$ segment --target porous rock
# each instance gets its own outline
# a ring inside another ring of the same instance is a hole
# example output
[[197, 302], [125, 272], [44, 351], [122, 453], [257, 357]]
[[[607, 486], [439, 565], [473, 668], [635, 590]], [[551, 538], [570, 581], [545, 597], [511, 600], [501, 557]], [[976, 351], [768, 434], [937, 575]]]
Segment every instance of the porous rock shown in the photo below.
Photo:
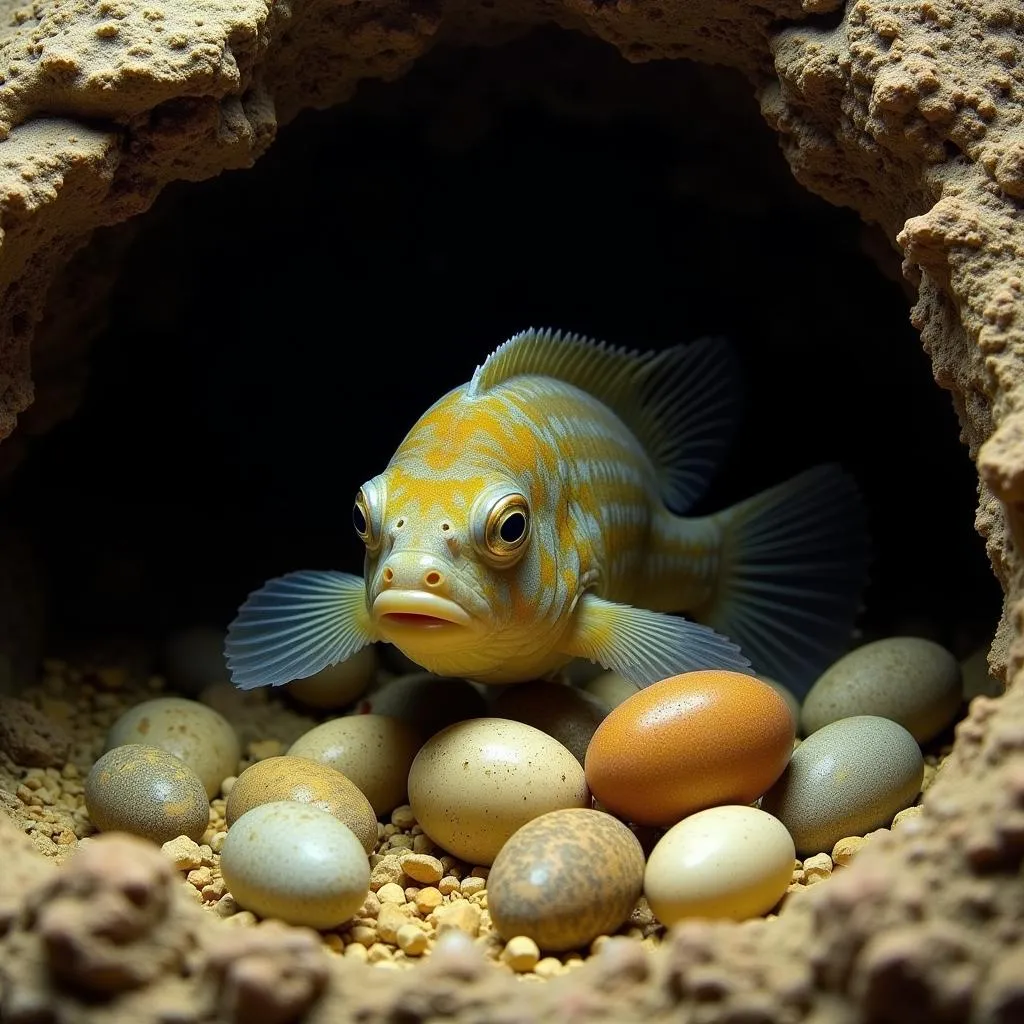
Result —
[[[916, 297], [912, 313], [938, 384], [949, 392], [980, 479], [976, 524], [1007, 599], [993, 647], [992, 668], [1011, 683], [1005, 697], [974, 700], [949, 764], [926, 794], [923, 814], [865, 848], [847, 869], [787, 900], [777, 920], [734, 925], [684, 924], [657, 954], [612, 943], [570, 975], [529, 987], [484, 965], [470, 947], [406, 972], [376, 972], [338, 959], [328, 962], [326, 982], [298, 939], [282, 962], [302, 965], [269, 1018], [378, 1022], [431, 1020], [561, 1021], [566, 1019], [744, 1021], [896, 1019], [1002, 1024], [1020, 1014], [1020, 943], [1024, 937], [1024, 701], [1021, 585], [1024, 487], [1024, 222], [1023, 12], [1008, 0], [770, 0], [691, 3], [499, 0], [492, 5], [249, 1], [201, 8], [182, 2], [91, 6], [80, 0], [54, 0], [11, 11], [0, 50], [0, 438], [34, 400], [29, 354], [51, 280], [94, 231], [145, 211], [168, 181], [199, 179], [252, 163], [302, 107], [340, 103], [364, 77], [394, 78], [433, 45], [499, 41], [545, 20], [602, 38], [634, 61], [682, 57], [728, 65], [746, 74], [799, 182], [879, 228], [898, 252]], [[98, 1019], [81, 989], [114, 994], [129, 1020], [167, 1020], [167, 992], [198, 1016], [235, 1019], [278, 968], [250, 935], [209, 953], [211, 939], [199, 942], [204, 967], [182, 974], [183, 938], [200, 912], [161, 897], [170, 882], [151, 859], [107, 836], [24, 893], [3, 891], [19, 905], [0, 938], [4, 1020]], [[209, 921], [199, 931], [222, 939], [225, 925]], [[0, 828], [5, 860], [16, 841]], [[77, 398], [63, 389], [59, 399], [69, 411]]]

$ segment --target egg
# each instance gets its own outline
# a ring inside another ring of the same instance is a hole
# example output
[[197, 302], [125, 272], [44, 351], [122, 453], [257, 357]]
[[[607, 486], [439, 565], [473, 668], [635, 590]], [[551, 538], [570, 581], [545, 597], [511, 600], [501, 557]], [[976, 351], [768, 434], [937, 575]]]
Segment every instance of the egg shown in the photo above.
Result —
[[752, 803], [780, 777], [794, 748], [795, 722], [783, 697], [770, 684], [741, 673], [713, 670], [686, 673], [662, 680], [637, 692], [612, 710], [593, 736], [585, 758], [586, 779], [594, 796], [608, 811], [635, 824], [670, 826], [689, 814], [717, 804]]
[[1003, 683], [995, 676], [991, 674], [988, 663], [989, 649], [987, 645], [978, 649], [961, 662], [961, 671], [963, 683], [963, 699], [968, 703], [978, 696], [995, 697], [1002, 695], [1005, 691]]
[[425, 739], [454, 722], [486, 715], [486, 702], [478, 689], [465, 679], [443, 677], [427, 672], [419, 671], [388, 680], [366, 695], [357, 708], [360, 712], [395, 717], [408, 722]]
[[774, 679], [763, 674], [758, 674], [756, 677], [774, 688], [785, 700], [795, 722], [799, 723], [801, 710], [801, 706], [800, 702], [797, 698], [786, 686]]
[[182, 698], [158, 698], [143, 702], [127, 710], [117, 719], [108, 732], [105, 745], [106, 751], [123, 744], [138, 743], [160, 747], [189, 764], [203, 782], [209, 797], [214, 797], [219, 791], [223, 780], [237, 772], [241, 749], [237, 734], [229, 721], [215, 710], [199, 702]]
[[745, 805], [723, 805], [705, 809], [682, 820], [669, 829], [650, 852], [644, 875], [644, 893], [654, 914], [667, 928], [688, 917], [741, 920], [767, 913], [778, 903], [790, 884], [795, 860], [795, 843], [782, 822], [762, 810]]
[[357, 786], [370, 802], [376, 816], [390, 814], [396, 807], [405, 803], [409, 769], [421, 742], [420, 736], [412, 726], [398, 718], [371, 714], [356, 714], [333, 719], [311, 729], [298, 738], [287, 751], [287, 755], [308, 758], [338, 770]]
[[962, 698], [962, 681], [960, 665], [954, 656], [942, 646], [930, 640], [912, 636], [896, 636], [875, 641], [854, 649], [831, 665], [815, 683], [803, 702], [800, 725], [806, 736], [839, 719], [862, 715], [871, 715], [889, 718], [904, 726], [919, 743], [926, 743], [951, 724], [960, 709]]
[[148, 839], [160, 845], [183, 835], [200, 842], [209, 823], [209, 799], [201, 780], [186, 763], [161, 748], [140, 744], [123, 744], [102, 755], [90, 769], [84, 785], [84, 799], [91, 822], [99, 831], [123, 831]]
[[328, 811], [349, 827], [359, 839], [366, 853], [372, 853], [378, 839], [377, 818], [368, 800], [346, 776], [335, 769], [306, 758], [284, 755], [269, 757], [250, 766], [238, 777], [227, 796], [225, 816], [228, 827], [249, 810], [264, 803], [293, 800]]
[[639, 841], [623, 823], [601, 811], [584, 808], [569, 808], [545, 813], [519, 828], [497, 853], [487, 880], [488, 908], [495, 928], [506, 941], [522, 935], [533, 939], [541, 950], [560, 952], [588, 945], [598, 936], [616, 931], [630, 915], [642, 891], [645, 860]]
[[610, 710], [638, 692], [639, 688], [636, 684], [613, 671], [605, 671], [581, 683], [581, 689], [594, 697]]
[[490, 865], [501, 848], [519, 827], [547, 812], [568, 807], [590, 807], [590, 797], [582, 766], [567, 748], [543, 732], [520, 722], [488, 717], [454, 724], [431, 737], [417, 754], [408, 775], [408, 799], [415, 818], [431, 840], [455, 856], [475, 865]]
[[367, 645], [351, 657], [334, 665], [330, 665], [311, 676], [291, 682], [286, 687], [289, 694], [308, 707], [327, 709], [343, 707], [351, 703], [363, 694], [371, 683], [377, 668], [378, 658], [374, 645]]
[[323, 929], [335, 928], [350, 919], [360, 908], [369, 890], [370, 862], [356, 834], [332, 814], [319, 808], [291, 801], [265, 803], [246, 812], [230, 827], [221, 850], [221, 869], [224, 880], [237, 905], [265, 918], [276, 918], [288, 924]]
[[492, 711], [495, 716], [523, 722], [541, 730], [556, 739], [572, 752], [582, 765], [589, 744], [594, 732], [607, 715], [607, 709], [595, 698], [572, 686], [546, 681], [533, 681], [501, 688], [492, 703]]
[[880, 716], [854, 716], [826, 725], [806, 738], [794, 752], [787, 770], [761, 800], [761, 808], [779, 818], [790, 832], [801, 855], [830, 851], [841, 838], [860, 835], [889, 824], [896, 813], [913, 803], [922, 788], [924, 764], [919, 745], [902, 725]]

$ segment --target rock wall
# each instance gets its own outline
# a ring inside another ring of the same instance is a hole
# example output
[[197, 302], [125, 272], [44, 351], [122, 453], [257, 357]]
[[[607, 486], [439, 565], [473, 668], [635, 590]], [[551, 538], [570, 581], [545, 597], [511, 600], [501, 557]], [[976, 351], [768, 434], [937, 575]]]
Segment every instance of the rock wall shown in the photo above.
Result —
[[[843, 7], [833, 0], [680, 4], [587, 0], [474, 3], [179, 3], [56, 2], [8, 10], [0, 58], [0, 434], [6, 438], [34, 400], [30, 354], [52, 282], [95, 230], [144, 212], [164, 185], [250, 165], [299, 109], [344, 101], [362, 77], [393, 78], [437, 43], [497, 43], [545, 21], [607, 40], [631, 60], [685, 58], [731, 65], [747, 75], [799, 181], [829, 201], [850, 206], [898, 248], [917, 297], [912, 313], [939, 384], [950, 392], [980, 476], [977, 523], [1008, 601], [991, 660], [1012, 677], [1024, 656], [1019, 634], [1021, 503], [1024, 499], [1024, 426], [1021, 202], [1024, 198], [1024, 10], [1001, 0], [861, 0]], [[772, 924], [680, 927], [668, 952], [653, 956], [615, 944], [571, 977], [530, 987], [494, 973], [463, 949], [401, 977], [318, 961], [300, 939], [269, 928], [228, 936], [213, 924], [201, 931], [170, 896], [168, 872], [133, 846], [105, 838], [59, 872], [0, 875], [0, 1007], [4, 1020], [157, 1018], [173, 995], [175, 1019], [372, 1021], [613, 1019], [718, 1021], [905, 1020], [1009, 1023], [1024, 1013], [1024, 904], [1018, 879], [1024, 848], [1024, 685], [995, 700], [979, 697], [959, 731], [952, 769], [928, 792], [924, 813], [830, 883], [811, 890]], [[44, 426], [75, 407], [75, 373], [53, 373], [53, 391], [39, 388], [37, 412]], [[108, 957], [105, 923], [82, 909], [93, 898], [112, 915], [130, 957]], [[917, 507], [894, 509], [913, 545], [915, 518], [929, 515], [927, 493]], [[893, 438], [909, 461], [929, 458], [920, 438]], [[812, 372], [828, 387], [828, 349]], [[2, 842], [14, 857], [22, 849], [13, 835]], [[33, 878], [26, 896], [9, 881]], [[145, 964], [158, 962], [169, 972], [155, 977]]]

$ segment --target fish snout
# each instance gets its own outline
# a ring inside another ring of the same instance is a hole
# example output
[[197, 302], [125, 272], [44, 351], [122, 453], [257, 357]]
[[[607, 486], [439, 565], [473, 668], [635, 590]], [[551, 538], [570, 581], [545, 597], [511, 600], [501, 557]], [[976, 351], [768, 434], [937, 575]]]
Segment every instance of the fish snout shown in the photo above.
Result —
[[423, 589], [436, 593], [441, 596], [450, 596], [449, 578], [451, 573], [442, 560], [428, 553], [416, 552], [397, 552], [388, 557], [380, 571], [381, 590], [418, 590]]

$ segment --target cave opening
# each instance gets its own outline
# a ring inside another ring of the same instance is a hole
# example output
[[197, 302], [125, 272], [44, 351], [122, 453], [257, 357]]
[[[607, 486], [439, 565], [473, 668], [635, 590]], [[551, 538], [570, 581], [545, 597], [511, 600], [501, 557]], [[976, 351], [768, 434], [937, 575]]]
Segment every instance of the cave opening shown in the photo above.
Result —
[[[977, 480], [948, 397], [936, 385], [909, 314], [896, 253], [851, 211], [834, 208], [797, 185], [745, 81], [730, 70], [678, 61], [629, 64], [608, 45], [557, 30], [541, 30], [495, 49], [437, 49], [396, 83], [364, 82], [347, 105], [299, 115], [251, 169], [169, 188], [131, 230], [106, 309], [107, 325], [88, 356], [90, 381], [75, 417], [36, 439], [10, 490], [11, 515], [28, 531], [50, 586], [50, 650], [120, 631], [157, 640], [178, 626], [226, 624], [247, 592], [269, 577], [298, 568], [361, 569], [361, 547], [350, 526], [351, 498], [362, 481], [381, 470], [418, 415], [511, 334], [527, 327], [555, 327], [638, 348], [661, 348], [709, 334], [728, 336], [741, 352], [748, 389], [741, 433], [697, 513], [722, 507], [821, 461], [839, 461], [855, 474], [867, 499], [875, 558], [861, 626], [865, 637], [915, 631], [941, 641], [962, 658], [992, 637], [1002, 598], [973, 525]], [[101, 259], [103, 232], [81, 259]]]

